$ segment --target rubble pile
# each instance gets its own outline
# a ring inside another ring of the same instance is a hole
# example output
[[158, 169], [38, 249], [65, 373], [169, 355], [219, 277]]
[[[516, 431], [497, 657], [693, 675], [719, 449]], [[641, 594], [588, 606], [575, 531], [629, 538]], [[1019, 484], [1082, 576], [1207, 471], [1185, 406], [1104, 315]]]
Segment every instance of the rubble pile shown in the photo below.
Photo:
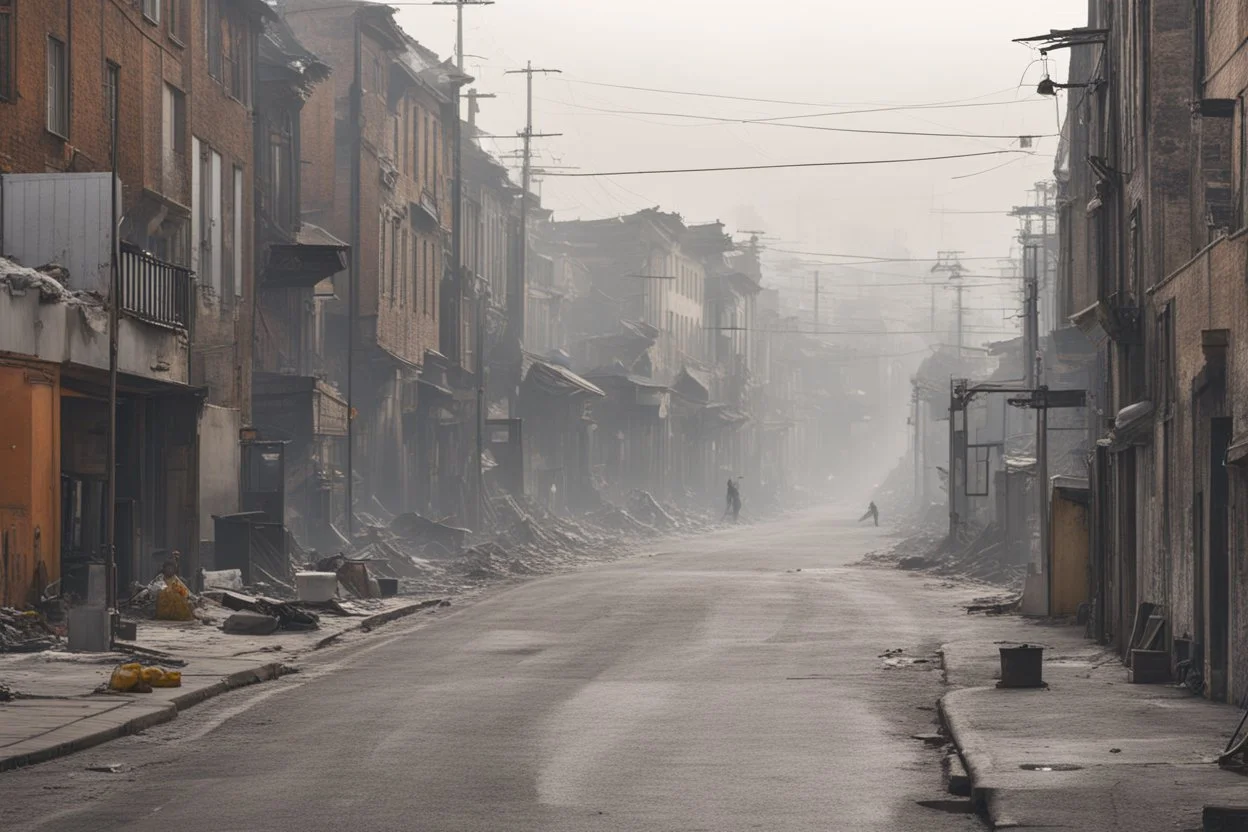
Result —
[[37, 652], [59, 646], [63, 641], [42, 615], [34, 611], [21, 611], [7, 607], [0, 607], [0, 653], [11, 652]]
[[430, 519], [410, 511], [391, 517], [382, 511], [357, 515], [363, 528], [349, 557], [341, 555], [320, 562], [316, 568], [340, 570], [344, 561], [364, 561], [373, 578], [397, 577], [405, 594], [447, 594], [518, 576], [554, 573], [591, 560], [605, 560], [624, 555], [629, 544], [667, 534], [694, 531], [708, 523], [707, 518], [665, 506], [646, 491], [632, 491], [627, 498], [627, 508], [606, 503], [591, 512], [574, 519], [552, 512], [531, 500], [501, 493], [494, 495], [490, 508], [495, 531], [483, 536], [444, 521]]
[[936, 575], [974, 580], [1006, 587], [1021, 589], [1027, 570], [1016, 553], [1011, 552], [1004, 546], [999, 534], [991, 526], [975, 535], [969, 542], [962, 540], [950, 541], [943, 529], [929, 524], [911, 530], [903, 540], [891, 548], [869, 554], [863, 561], [869, 564], [893, 567], [906, 570], [929, 572]]

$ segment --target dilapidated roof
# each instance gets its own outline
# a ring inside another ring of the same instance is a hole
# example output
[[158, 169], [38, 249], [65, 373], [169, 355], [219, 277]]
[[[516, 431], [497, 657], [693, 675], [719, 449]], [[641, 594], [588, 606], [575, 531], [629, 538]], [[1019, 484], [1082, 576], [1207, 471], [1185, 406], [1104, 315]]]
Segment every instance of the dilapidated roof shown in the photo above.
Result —
[[584, 396], [601, 398], [607, 395], [602, 389], [567, 368], [546, 360], [529, 355], [525, 355], [525, 362], [528, 366], [524, 371], [524, 383], [532, 386], [549, 396], [572, 397]]

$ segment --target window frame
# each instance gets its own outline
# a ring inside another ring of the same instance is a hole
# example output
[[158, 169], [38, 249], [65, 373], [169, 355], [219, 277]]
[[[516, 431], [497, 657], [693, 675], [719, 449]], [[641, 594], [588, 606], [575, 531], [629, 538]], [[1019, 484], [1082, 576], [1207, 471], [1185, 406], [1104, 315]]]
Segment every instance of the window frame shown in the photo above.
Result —
[[149, 24], [160, 25], [162, 18], [162, 12], [163, 0], [141, 0], [141, 17]]
[[16, 57], [18, 49], [16, 35], [16, 0], [0, 0], [0, 31], [1, 43], [5, 44], [6, 51], [0, 52], [0, 102], [16, 103]]
[[204, 31], [204, 46], [209, 76], [219, 83], [223, 81], [224, 70], [223, 49], [223, 40], [221, 32], [222, 13], [221, 8], [221, 0], [205, 0], [203, 25]]
[[105, 59], [104, 90], [107, 122], [109, 129], [109, 138], [110, 158], [112, 158], [114, 137], [119, 138], [120, 74], [121, 67], [117, 62]]
[[168, 6], [166, 17], [166, 25], [169, 36], [180, 45], [185, 45], [186, 31], [189, 15], [189, 11], [186, 4], [186, 0], [167, 0]]
[[170, 152], [176, 157], [185, 157], [188, 150], [186, 138], [188, 130], [188, 114], [187, 96], [185, 92], [172, 84], [164, 82], [166, 96], [164, 100], [171, 105], [170, 143], [168, 147], [162, 149]]
[[[47, 76], [45, 80], [45, 127], [48, 132], [68, 142], [70, 130], [70, 91], [69, 68], [69, 47], [67, 42], [50, 34], [45, 39], [45, 66]], [[60, 78], [59, 89], [55, 91], [60, 99], [60, 115], [63, 123], [53, 124], [53, 43], [59, 48], [60, 62], [59, 70]]]

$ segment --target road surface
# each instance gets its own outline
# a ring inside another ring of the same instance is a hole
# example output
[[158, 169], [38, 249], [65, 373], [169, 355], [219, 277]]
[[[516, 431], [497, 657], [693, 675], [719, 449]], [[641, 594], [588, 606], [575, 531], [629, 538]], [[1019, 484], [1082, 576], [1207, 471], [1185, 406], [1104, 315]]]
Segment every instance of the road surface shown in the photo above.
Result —
[[[959, 592], [912, 574], [850, 565], [887, 541], [888, 530], [858, 526], [855, 513], [823, 511], [679, 541], [649, 555], [496, 591], [441, 618], [375, 634], [313, 661], [303, 673], [215, 699], [156, 729], [50, 763], [0, 775], [0, 830], [331, 832], [350, 830], [601, 832], [648, 830], [975, 830], [980, 823], [941, 789], [938, 753], [910, 736], [935, 729], [932, 707], [940, 693], [940, 673], [930, 658], [944, 637], [967, 625]], [[88, 772], [87, 765], [121, 762], [121, 773]], [[896, 660], [881, 655], [902, 648]]]

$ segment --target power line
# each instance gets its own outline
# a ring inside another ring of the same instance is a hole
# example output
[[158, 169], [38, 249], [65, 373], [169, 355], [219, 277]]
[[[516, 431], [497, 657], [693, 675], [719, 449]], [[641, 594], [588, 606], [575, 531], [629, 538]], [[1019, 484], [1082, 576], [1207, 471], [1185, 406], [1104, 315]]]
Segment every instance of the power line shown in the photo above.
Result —
[[1036, 139], [1057, 137], [1059, 134], [984, 134], [949, 132], [880, 130], [832, 127], [816, 125], [795, 124], [764, 119], [730, 118], [694, 114], [624, 109], [613, 109], [596, 107], [552, 99], [548, 99], [552, 102], [598, 113], [622, 115], [641, 115], [659, 117], [683, 118], [727, 125], [746, 125], [765, 126], [833, 132], [881, 135], [989, 139]]
[[[770, 251], [807, 256], [848, 258], [863, 263], [906, 262], [924, 263], [929, 262], [938, 262], [940, 258], [901, 258], [839, 253], [802, 251], [774, 248]], [[960, 260], [999, 260], [1010, 259], [997, 256], [978, 256], [974, 257], [961, 257]], [[852, 265], [839, 263], [831, 265]]]
[[863, 166], [949, 160], [1019, 153], [1034, 155], [1026, 151], [1018, 150], [997, 150], [970, 153], [935, 156], [888, 159], [820, 162], [710, 167], [700, 168], [632, 170], [599, 172], [554, 173], [550, 176], [573, 177], [627, 176], [661, 174], [675, 174], [784, 169], [848, 166]]
[[[858, 102], [832, 104], [738, 96], [722, 94], [666, 89], [566, 78], [567, 82], [585, 85], [645, 92], [739, 101], [797, 106], [828, 107], [849, 106]], [[1012, 87], [972, 97], [933, 103], [942, 104], [951, 104], [972, 101], [1008, 92], [1015, 92], [1018, 87]], [[913, 106], [927, 106], [925, 105], [909, 105]]]

